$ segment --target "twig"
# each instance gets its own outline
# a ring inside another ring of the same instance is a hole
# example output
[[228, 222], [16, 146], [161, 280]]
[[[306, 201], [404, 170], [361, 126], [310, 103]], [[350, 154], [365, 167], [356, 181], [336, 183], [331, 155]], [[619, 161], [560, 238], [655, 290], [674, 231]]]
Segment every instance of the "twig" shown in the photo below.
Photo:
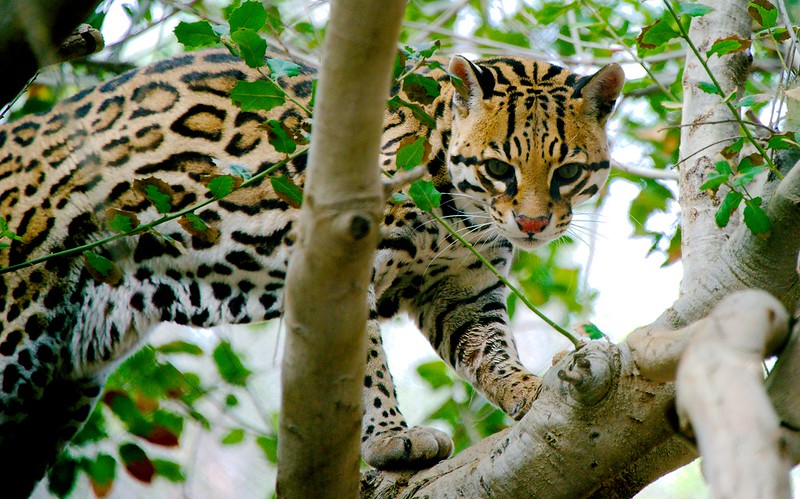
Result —
[[569, 340], [576, 348], [580, 345], [580, 341], [568, 331], [549, 318], [534, 305], [530, 301], [527, 297], [493, 266], [476, 248], [453, 229], [451, 225], [431, 210], [430, 213], [436, 221], [442, 225], [450, 234], [473, 253], [483, 265], [487, 268], [513, 293], [535, 314], [545, 322]]
[[457, 14], [459, 10], [469, 3], [469, 0], [459, 0], [450, 4], [450, 6], [430, 24], [424, 28], [420, 30], [409, 40], [409, 44], [413, 44], [418, 43], [423, 40], [427, 39], [433, 28], [440, 28], [450, 19]]
[[637, 167], [620, 163], [616, 160], [612, 160], [611, 165], [616, 170], [629, 174], [638, 176], [643, 178], [663, 180], [678, 181], [680, 176], [677, 172], [665, 170], [660, 170], [652, 168]]

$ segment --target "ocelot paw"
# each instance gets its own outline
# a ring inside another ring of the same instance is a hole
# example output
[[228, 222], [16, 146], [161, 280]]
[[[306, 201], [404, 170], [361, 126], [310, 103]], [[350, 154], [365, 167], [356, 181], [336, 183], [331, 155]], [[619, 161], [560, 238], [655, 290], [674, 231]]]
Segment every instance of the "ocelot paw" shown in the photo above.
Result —
[[503, 389], [499, 391], [498, 404], [502, 410], [514, 420], [520, 420], [530, 409], [533, 402], [536, 398], [541, 382], [539, 378], [526, 373], [521, 373], [505, 384]]
[[376, 468], [386, 470], [427, 468], [448, 457], [454, 448], [451, 438], [443, 432], [435, 429], [422, 427], [413, 427], [387, 431], [369, 436], [362, 446], [362, 457], [367, 463]]

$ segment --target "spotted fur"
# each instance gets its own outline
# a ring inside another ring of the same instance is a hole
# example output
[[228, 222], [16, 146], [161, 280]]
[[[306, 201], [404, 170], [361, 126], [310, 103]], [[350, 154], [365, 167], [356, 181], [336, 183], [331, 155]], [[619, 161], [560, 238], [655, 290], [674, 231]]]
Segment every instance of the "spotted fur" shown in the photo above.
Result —
[[[159, 229], [187, 248], [184, 253], [150, 233], [122, 239], [97, 250], [120, 266], [122, 279], [114, 286], [92, 279], [80, 257], [56, 259], [0, 277], [0, 479], [5, 493], [25, 495], [87, 418], [111, 367], [144, 342], [150, 329], [163, 320], [200, 327], [278, 318], [282, 309], [282, 291], [298, 213], [262, 181], [197, 212], [219, 234], [215, 239], [189, 235], [174, 221]], [[244, 111], [232, 105], [228, 94], [238, 79], [255, 79], [259, 76], [224, 51], [214, 50], [181, 55], [129, 72], [59, 103], [51, 112], [0, 126], [0, 213], [20, 239], [0, 252], [0, 265], [7, 266], [97, 240], [110, 234], [105, 219], [108, 207], [134, 212], [143, 223], [160, 216], [133, 185], [135, 180], [154, 176], [172, 186], [176, 210], [210, 198], [206, 180], [238, 164], [254, 175], [283, 159], [270, 145], [261, 123], [266, 119], [279, 119], [288, 130], [299, 133], [308, 123], [303, 113], [289, 102], [267, 114]], [[461, 79], [455, 85], [442, 70], [428, 72], [442, 84], [441, 95], [425, 108], [437, 123], [431, 129], [406, 108], [387, 110], [381, 164], [392, 173], [399, 144], [422, 135], [429, 139], [428, 174], [443, 194], [439, 213], [469, 238], [500, 271], [507, 272], [514, 245], [527, 250], [565, 233], [575, 204], [598, 192], [608, 174], [609, 158], [604, 125], [622, 85], [622, 71], [614, 64], [587, 78], [543, 62], [512, 58], [487, 59], [476, 64], [455, 56], [449, 70]], [[423, 467], [450, 455], [451, 439], [434, 429], [408, 428], [399, 410], [381, 342], [378, 321], [407, 311], [443, 359], [515, 419], [527, 413], [539, 382], [521, 366], [508, 327], [504, 290], [498, 279], [413, 203], [387, 204], [371, 290], [370, 341], [364, 385], [364, 458], [378, 468]], [[279, 78], [280, 84], [298, 101], [310, 100], [312, 68], [304, 67], [301, 76]], [[302, 155], [279, 170], [303, 185], [306, 158]]]

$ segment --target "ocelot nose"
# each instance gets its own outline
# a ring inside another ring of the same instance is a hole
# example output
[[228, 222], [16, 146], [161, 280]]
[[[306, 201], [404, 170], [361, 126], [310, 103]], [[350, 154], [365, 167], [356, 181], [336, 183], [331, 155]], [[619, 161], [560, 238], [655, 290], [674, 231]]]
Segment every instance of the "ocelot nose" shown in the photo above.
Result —
[[550, 220], [550, 216], [543, 216], [532, 218], [525, 215], [517, 215], [515, 218], [516, 223], [521, 231], [527, 234], [534, 234], [542, 232], [549, 224]]

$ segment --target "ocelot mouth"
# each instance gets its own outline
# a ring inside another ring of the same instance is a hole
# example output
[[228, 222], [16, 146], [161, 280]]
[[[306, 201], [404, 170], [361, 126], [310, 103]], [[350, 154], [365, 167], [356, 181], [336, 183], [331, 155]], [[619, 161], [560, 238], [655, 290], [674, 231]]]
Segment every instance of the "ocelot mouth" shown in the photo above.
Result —
[[549, 242], [550, 239], [539, 236], [529, 235], [524, 237], [509, 237], [508, 240], [516, 247], [526, 250], [530, 250], [541, 246]]

